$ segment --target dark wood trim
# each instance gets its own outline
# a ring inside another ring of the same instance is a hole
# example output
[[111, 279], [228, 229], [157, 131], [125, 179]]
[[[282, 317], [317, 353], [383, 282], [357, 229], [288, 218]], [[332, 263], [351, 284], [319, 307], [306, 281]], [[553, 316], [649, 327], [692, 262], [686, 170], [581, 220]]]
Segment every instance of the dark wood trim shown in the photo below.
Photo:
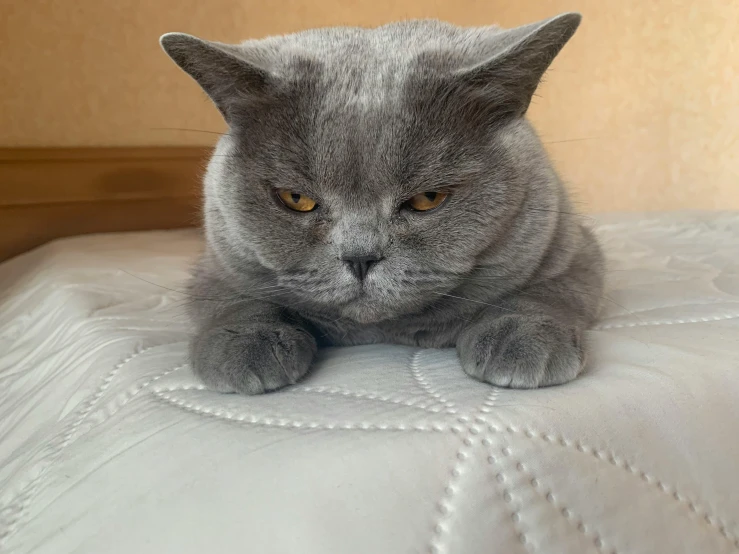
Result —
[[87, 161], [95, 159], [114, 160], [141, 160], [150, 159], [154, 160], [169, 159], [188, 159], [201, 157], [210, 153], [212, 149], [208, 147], [166, 146], [153, 146], [151, 147], [24, 147], [0, 148], [0, 161], [4, 162], [47, 161], [72, 161], [76, 160]]
[[199, 220], [200, 183], [211, 149], [203, 147], [108, 147], [102, 148], [0, 148], [0, 261], [60, 237], [89, 233], [187, 227], [196, 225]]

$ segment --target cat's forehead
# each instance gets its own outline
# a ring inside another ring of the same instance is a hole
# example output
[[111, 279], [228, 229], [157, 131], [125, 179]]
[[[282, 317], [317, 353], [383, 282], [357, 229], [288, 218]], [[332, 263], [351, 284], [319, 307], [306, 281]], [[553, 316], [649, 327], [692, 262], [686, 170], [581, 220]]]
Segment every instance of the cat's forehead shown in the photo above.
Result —
[[281, 36], [276, 36], [242, 42], [241, 46], [247, 50], [256, 49], [263, 50], [266, 59], [270, 58], [274, 65], [280, 65], [280, 61], [299, 54], [311, 55], [324, 61], [343, 60], [349, 57], [371, 62], [376, 59], [396, 59], [411, 58], [422, 52], [439, 48], [450, 48], [462, 52], [479, 48], [500, 33], [501, 29], [493, 26], [469, 28], [460, 27], [444, 22], [432, 20], [416, 20], [389, 24], [374, 28], [340, 27], [319, 28]]
[[390, 79], [398, 79], [413, 69], [419, 57], [431, 53], [446, 53], [451, 66], [474, 63], [482, 57], [487, 57], [500, 46], [501, 28], [493, 26], [466, 28], [435, 20], [414, 20], [394, 23], [375, 28], [333, 27], [308, 30], [292, 34], [247, 41], [241, 44], [250, 59], [258, 59], [260, 64], [276, 74], [290, 77], [295, 67], [296, 60], [313, 60], [330, 82], [339, 83], [344, 80], [353, 82], [364, 81], [369, 86], [377, 86]]
[[396, 104], [402, 102], [407, 83], [430, 69], [434, 72], [450, 72], [465, 66], [475, 65], [503, 46], [501, 29], [495, 26], [466, 28], [435, 20], [413, 20], [394, 23], [375, 28], [333, 27], [309, 30], [287, 35], [247, 41], [240, 45], [246, 58], [266, 70], [297, 93], [308, 88], [317, 92], [313, 98], [312, 110], [321, 110], [321, 104], [331, 110], [345, 107], [362, 111], [384, 104]]
[[374, 29], [338, 28], [322, 29], [246, 43], [253, 57], [258, 44], [262, 63], [278, 74], [282, 71], [292, 72], [288, 92], [275, 108], [280, 117], [262, 119], [280, 148], [269, 151], [270, 164], [290, 169], [291, 174], [307, 173], [312, 181], [323, 188], [376, 194], [421, 180], [435, 187], [451, 173], [464, 173], [469, 151], [478, 142], [476, 133], [466, 122], [427, 100], [437, 92], [444, 81], [432, 84], [425, 79], [415, 79], [423, 69], [439, 63], [458, 61], [485, 42], [482, 38], [497, 34], [495, 28], [467, 29], [436, 21], [417, 21], [394, 24]]

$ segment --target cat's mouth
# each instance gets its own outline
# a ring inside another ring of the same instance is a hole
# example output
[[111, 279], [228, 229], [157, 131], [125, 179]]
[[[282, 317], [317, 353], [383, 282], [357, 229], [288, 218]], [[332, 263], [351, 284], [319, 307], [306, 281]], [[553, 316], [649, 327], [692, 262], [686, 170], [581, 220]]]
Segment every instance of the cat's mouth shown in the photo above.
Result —
[[422, 302], [423, 294], [419, 287], [414, 287], [380, 275], [371, 275], [366, 279], [347, 279], [326, 283], [329, 286], [291, 288], [304, 310], [312, 308], [319, 312], [336, 315], [362, 324], [370, 324], [393, 319], [415, 311]]
[[396, 318], [404, 313], [402, 302], [398, 301], [390, 301], [390, 297], [375, 287], [364, 285], [354, 290], [351, 298], [341, 304], [340, 311], [342, 316], [353, 320], [361, 324], [371, 324], [390, 319]]

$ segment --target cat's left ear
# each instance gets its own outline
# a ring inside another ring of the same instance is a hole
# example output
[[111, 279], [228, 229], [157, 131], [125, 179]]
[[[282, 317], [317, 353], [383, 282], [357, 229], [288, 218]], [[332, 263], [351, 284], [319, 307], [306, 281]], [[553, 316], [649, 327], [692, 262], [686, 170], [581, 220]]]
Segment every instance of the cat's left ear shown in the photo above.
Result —
[[265, 96], [271, 76], [269, 72], [253, 60], [249, 59], [249, 51], [243, 47], [208, 41], [182, 33], [167, 33], [160, 38], [160, 43], [163, 49], [178, 66], [196, 81], [212, 100], [227, 122], [232, 118], [234, 109]]
[[473, 66], [458, 71], [457, 76], [475, 95], [487, 103], [497, 113], [516, 115], [523, 115], [527, 110], [533, 95], [543, 75], [559, 52], [577, 30], [581, 20], [580, 13], [565, 13], [543, 21], [496, 33], [494, 37], [496, 52], [492, 56]]

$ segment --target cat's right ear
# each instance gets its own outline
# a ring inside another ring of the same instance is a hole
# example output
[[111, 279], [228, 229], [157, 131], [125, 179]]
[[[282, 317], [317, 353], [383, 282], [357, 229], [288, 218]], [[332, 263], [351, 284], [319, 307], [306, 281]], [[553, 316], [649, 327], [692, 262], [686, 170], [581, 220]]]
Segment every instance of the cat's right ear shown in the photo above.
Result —
[[178, 66], [195, 80], [212, 100], [228, 123], [234, 107], [264, 94], [269, 78], [269, 73], [264, 69], [245, 59], [244, 54], [239, 48], [231, 45], [207, 41], [182, 33], [167, 33], [160, 38], [161, 47]]
[[458, 71], [456, 75], [460, 82], [465, 84], [476, 97], [481, 98], [501, 114], [506, 113], [522, 115], [527, 111], [533, 95], [543, 75], [560, 51], [576, 31], [581, 21], [581, 15], [577, 13], [565, 13], [546, 20], [503, 31], [495, 29], [492, 43], [498, 45], [498, 51], [475, 65]]

